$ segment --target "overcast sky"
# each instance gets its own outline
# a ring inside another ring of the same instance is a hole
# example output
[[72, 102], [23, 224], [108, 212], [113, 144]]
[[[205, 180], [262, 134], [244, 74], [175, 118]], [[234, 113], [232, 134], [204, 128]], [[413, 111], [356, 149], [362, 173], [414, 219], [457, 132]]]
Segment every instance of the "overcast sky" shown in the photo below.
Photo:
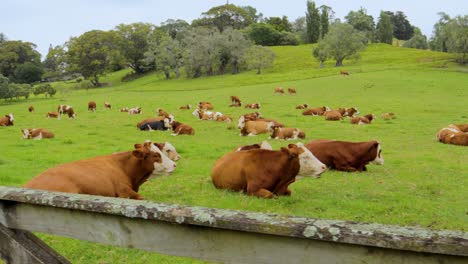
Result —
[[[194, 19], [199, 18], [201, 13], [214, 6], [225, 4], [227, 0], [0, 0], [0, 5], [3, 9], [0, 13], [0, 30], [11, 40], [21, 40], [35, 43], [39, 52], [45, 57], [49, 44], [60, 45], [66, 42], [71, 36], [78, 36], [85, 32], [95, 29], [108, 30], [113, 28], [120, 23], [147, 22], [157, 25], [169, 19], [183, 19], [190, 23]], [[431, 37], [433, 26], [439, 19], [437, 13], [442, 11], [448, 13], [451, 17], [468, 14], [468, 0], [391, 0], [385, 1], [373, 0], [338, 0], [320, 1], [316, 0], [317, 6], [328, 5], [335, 11], [335, 16], [343, 21], [349, 11], [355, 11], [362, 7], [366, 9], [368, 13], [373, 16], [376, 23], [381, 10], [390, 11], [403, 11], [412, 25], [419, 27], [426, 36]], [[240, 6], [250, 5], [255, 8], [266, 17], [286, 15], [292, 21], [301, 16], [305, 16], [307, 0], [229, 0], [230, 3]]]

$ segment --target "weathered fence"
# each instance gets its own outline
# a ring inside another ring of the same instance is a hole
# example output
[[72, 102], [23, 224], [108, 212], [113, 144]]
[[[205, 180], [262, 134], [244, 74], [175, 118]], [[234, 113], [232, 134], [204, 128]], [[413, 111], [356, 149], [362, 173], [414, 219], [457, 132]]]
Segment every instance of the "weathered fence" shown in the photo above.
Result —
[[296, 217], [240, 211], [184, 206], [106, 197], [48, 192], [18, 188], [0, 187], [0, 256], [8, 263], [70, 263], [28, 231], [39, 232], [125, 247], [135, 248], [172, 255], [184, 256], [213, 261], [231, 263], [423, 263], [468, 263], [468, 233], [460, 231], [436, 231], [420, 228]]

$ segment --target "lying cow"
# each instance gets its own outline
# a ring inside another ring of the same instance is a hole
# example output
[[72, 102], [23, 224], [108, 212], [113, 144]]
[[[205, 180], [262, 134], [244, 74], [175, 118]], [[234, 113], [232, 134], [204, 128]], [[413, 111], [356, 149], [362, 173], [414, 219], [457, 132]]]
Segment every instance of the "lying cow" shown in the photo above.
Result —
[[34, 112], [35, 110], [33, 106], [29, 106], [28, 109], [29, 112]]
[[345, 110], [345, 114], [344, 112], [343, 117], [354, 117], [354, 115], [356, 115], [360, 113], [358, 109], [356, 107], [352, 107], [350, 108], [346, 108]]
[[297, 128], [281, 127], [273, 127], [270, 135], [270, 139], [279, 139], [290, 140], [294, 140], [299, 139], [297, 138], [304, 139], [305, 137], [305, 133], [301, 130]]
[[383, 120], [387, 120], [394, 119], [396, 118], [394, 113], [390, 112], [391, 113], [383, 113], [381, 117], [382, 117]]
[[0, 117], [0, 126], [13, 126], [14, 124], [14, 117], [12, 113], [8, 114], [3, 117]]
[[212, 110], [213, 109], [213, 105], [209, 102], [201, 101], [203, 102], [199, 102], [198, 107], [200, 109], [208, 110]]
[[143, 144], [134, 144], [134, 151], [129, 151], [108, 155], [62, 164], [49, 169], [35, 177], [23, 186], [27, 188], [63, 192], [106, 196], [135, 199], [143, 199], [138, 193], [139, 187], [151, 177], [171, 173], [175, 170], [176, 164], [167, 157], [151, 142], [146, 142]]
[[366, 171], [366, 165], [370, 163], [381, 165], [385, 164], [382, 154], [382, 150], [379, 142], [374, 140], [365, 142], [352, 142], [328, 140], [314, 140], [305, 145], [320, 161], [328, 166], [328, 167], [336, 170], [352, 172], [359, 171]]
[[57, 109], [57, 110], [60, 115], [65, 114], [67, 114], [69, 118], [75, 119], [76, 117], [76, 113], [74, 111], [73, 107], [68, 105], [59, 105]]
[[463, 131], [468, 131], [468, 124], [452, 124], [447, 127], [440, 129], [436, 135], [437, 140], [440, 142], [447, 144], [452, 144], [457, 145], [468, 146], [468, 133]]
[[240, 136], [252, 136], [264, 133], [271, 133], [272, 129], [275, 125], [274, 122], [268, 121], [259, 120], [251, 121], [245, 121], [244, 117], [242, 115], [239, 120], [238, 127], [240, 130]]
[[241, 104], [241, 99], [240, 101], [239, 97], [235, 96], [230, 96], [231, 101], [232, 105], [236, 105], [240, 106]]
[[164, 118], [163, 120], [147, 122], [140, 125], [139, 128], [141, 130], [145, 131], [162, 130], [164, 131], [170, 129], [171, 127], [169, 118]]
[[301, 104], [303, 105], [298, 105], [297, 104], [296, 109], [305, 109], [309, 107], [309, 105], [307, 104]]
[[129, 115], [136, 114], [141, 114], [142, 112], [141, 107], [136, 107], [128, 109], [128, 113]]
[[228, 153], [216, 161], [211, 171], [212, 182], [216, 188], [237, 191], [243, 191], [250, 195], [254, 195], [263, 198], [271, 198], [277, 195], [289, 195], [292, 193], [287, 187], [300, 177], [305, 176], [317, 176], [326, 170], [326, 166], [317, 159], [310, 151], [306, 149], [302, 143], [296, 144], [289, 144], [287, 148], [282, 148], [278, 151], [259, 149], [255, 149], [244, 151], [236, 151]]
[[88, 102], [88, 111], [96, 112], [94, 111], [96, 111], [96, 102], [92, 101]]
[[119, 112], [128, 112], [129, 110], [129, 108], [128, 107], [124, 107], [120, 109], [119, 108]]
[[222, 122], [226, 122], [228, 123], [232, 122], [232, 118], [230, 118], [230, 117], [223, 114], [219, 112], [216, 112], [214, 115], [214, 121]]
[[276, 87], [274, 90], [274, 94], [284, 94], [284, 89], [281, 87]]
[[288, 88], [288, 93], [291, 95], [296, 94], [296, 89], [294, 88]]
[[164, 109], [158, 108], [156, 111], [159, 117], [160, 116], [165, 117], [165, 118], [169, 118], [170, 114], [163, 110]]
[[21, 131], [23, 135], [23, 139], [33, 139], [40, 140], [44, 138], [54, 138], [54, 133], [49, 131], [45, 129], [39, 128], [30, 128], [28, 129], [21, 129]]
[[343, 119], [343, 117], [342, 113], [346, 112], [345, 111], [345, 109], [341, 109], [343, 108], [336, 110], [327, 111], [323, 114], [325, 118], [325, 120], [332, 121], [339, 121]]
[[48, 112], [46, 115], [47, 118], [58, 118], [56, 119], [60, 120], [60, 114], [57, 112], [51, 111], [53, 112]]
[[360, 125], [365, 124], [370, 124], [375, 118], [376, 117], [372, 114], [367, 114], [369, 115], [353, 117], [351, 120], [351, 124], [356, 124]]
[[193, 107], [189, 104], [179, 107], [179, 109], [186, 110], [192, 109], [190, 108]]
[[340, 73], [340, 75], [343, 75], [348, 76], [349, 74], [349, 72], [345, 70], [341, 70]]
[[272, 147], [267, 141], [263, 141], [259, 144], [255, 144], [242, 146], [235, 149], [235, 151], [240, 151], [256, 149], [261, 149], [272, 150]]
[[206, 111], [205, 109], [197, 108], [192, 112], [192, 116], [193, 115], [197, 117], [201, 120], [214, 120], [215, 118], [215, 113], [214, 113], [211, 111]]
[[195, 134], [195, 130], [190, 126], [179, 122], [178, 121], [174, 121], [170, 123], [173, 131], [173, 136], [182, 135], [193, 135]]
[[256, 109], [260, 109], [261, 105], [258, 103], [250, 103], [246, 105], [245, 108]]
[[330, 111], [331, 109], [329, 107], [325, 106], [322, 107], [310, 108], [303, 111], [302, 114], [303, 115], [321, 116], [327, 111]]
[[104, 108], [108, 109], [112, 109], [112, 107], [110, 103], [108, 102], [104, 102]]

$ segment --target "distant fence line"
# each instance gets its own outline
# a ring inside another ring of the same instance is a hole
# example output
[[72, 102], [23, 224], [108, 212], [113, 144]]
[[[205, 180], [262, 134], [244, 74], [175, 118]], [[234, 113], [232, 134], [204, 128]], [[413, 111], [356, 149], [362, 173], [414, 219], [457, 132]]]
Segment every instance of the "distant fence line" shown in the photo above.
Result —
[[112, 245], [135, 248], [171, 255], [190, 257], [205, 260], [231, 263], [468, 263], [468, 232], [444, 230], [436, 231], [422, 228], [393, 226], [371, 223], [365, 223], [297, 217], [253, 212], [196, 207], [106, 197], [60, 193], [0, 186], [0, 256], [8, 263], [70, 263], [30, 232], [39, 232]]

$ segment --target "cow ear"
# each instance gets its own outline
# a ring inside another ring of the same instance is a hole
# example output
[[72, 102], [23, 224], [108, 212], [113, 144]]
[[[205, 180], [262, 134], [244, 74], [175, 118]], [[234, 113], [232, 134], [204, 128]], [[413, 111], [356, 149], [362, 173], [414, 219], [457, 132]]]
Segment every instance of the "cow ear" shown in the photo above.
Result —
[[137, 150], [133, 150], [132, 153], [136, 158], [140, 159], [144, 159], [147, 155], [147, 153], [140, 150], [141, 149], [135, 149]]
[[142, 144], [136, 143], [138, 144], [134, 144], [134, 148], [137, 149], [141, 148], [144, 146]]
[[289, 154], [289, 149], [285, 148], [286, 147], [281, 147], [280, 151], [285, 153]]
[[293, 144], [288, 144], [288, 148], [291, 149], [297, 149], [297, 145]]

